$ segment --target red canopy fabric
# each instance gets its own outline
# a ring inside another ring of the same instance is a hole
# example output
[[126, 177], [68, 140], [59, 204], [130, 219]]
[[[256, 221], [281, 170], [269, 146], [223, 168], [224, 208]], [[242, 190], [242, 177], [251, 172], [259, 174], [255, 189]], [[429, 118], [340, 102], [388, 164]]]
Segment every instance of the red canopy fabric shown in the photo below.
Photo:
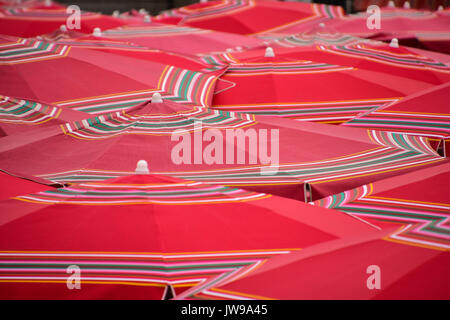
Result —
[[[430, 165], [443, 161], [427, 143], [427, 138], [314, 123], [294, 121], [270, 117], [228, 113], [218, 110], [190, 107], [170, 102], [158, 103], [145, 103], [130, 110], [100, 116], [56, 127], [43, 128], [36, 132], [0, 138], [0, 167], [44, 177], [51, 180], [66, 182], [98, 180], [130, 174], [134, 169], [137, 161], [143, 159], [149, 161], [151, 172], [166, 174], [215, 184], [237, 186], [268, 193], [272, 193], [300, 200], [305, 200], [305, 183], [311, 184], [313, 197], [317, 199], [367, 183], [414, 169], [419, 166]], [[217, 143], [205, 140], [207, 129], [216, 129]], [[266, 161], [262, 149], [249, 148], [261, 144], [267, 147], [267, 156], [273, 151], [271, 160]], [[227, 128], [234, 135], [246, 136], [247, 142], [227, 136]], [[208, 161], [208, 153], [217, 155]], [[176, 152], [182, 142], [183, 151]], [[184, 146], [184, 139], [191, 142]], [[183, 158], [177, 159], [181, 153]]]
[[[40, 35], [49, 33], [59, 29], [61, 25], [66, 25], [66, 21], [71, 15], [71, 13], [67, 13], [65, 8], [49, 10], [47, 9], [18, 7], [20, 8], [0, 9], [0, 34], [21, 37], [34, 37]], [[126, 24], [125, 20], [97, 13], [87, 12], [81, 12], [80, 19], [80, 29], [76, 31], [87, 33], [92, 33], [95, 27], [100, 28], [104, 30], [120, 26]]]
[[[374, 228], [350, 216], [291, 200], [254, 192], [153, 175], [136, 175], [97, 183], [76, 184], [66, 188], [20, 196], [1, 202], [0, 235], [0, 299], [26, 299], [38, 296], [42, 299], [161, 299], [167, 285], [173, 286], [178, 293], [194, 285], [204, 286], [241, 276], [262, 264], [272, 257], [287, 254], [316, 244], [364, 234]], [[81, 271], [81, 290], [68, 290], [67, 283], [69, 266], [78, 266]]]
[[[367, 233], [363, 236], [339, 240], [313, 246], [292, 254], [273, 258], [257, 270], [235, 281], [200, 290], [190, 289], [176, 298], [249, 299], [262, 299], [266, 298], [285, 299], [450, 299], [448, 288], [450, 280], [447, 270], [450, 259], [450, 239], [449, 235], [450, 207], [449, 192], [450, 162], [438, 166], [419, 170], [392, 178], [382, 180], [314, 202], [315, 205], [346, 212], [379, 227], [379, 231], [375, 230]], [[374, 282], [370, 279], [375, 269], [380, 277], [379, 287], [370, 287]]]
[[310, 25], [329, 20], [343, 15], [343, 11], [341, 7], [318, 4], [270, 1], [262, 0], [255, 1], [251, 0], [235, 1], [237, 0], [224, 0], [220, 1], [208, 1], [208, 3], [192, 5], [169, 11], [160, 16], [156, 17], [156, 21], [168, 23], [172, 23], [200, 28], [246, 35], [283, 29], [293, 25], [299, 25], [303, 26]]
[[274, 48], [275, 57], [264, 58], [264, 50], [253, 50], [240, 53], [228, 53], [203, 57], [203, 61], [215, 64], [230, 66], [218, 81], [212, 103], [212, 107], [217, 109], [236, 112], [243, 112], [261, 115], [273, 115], [298, 120], [304, 120], [331, 123], [341, 123], [354, 117], [359, 114], [395, 101], [405, 96], [431, 87], [449, 81], [450, 68], [444, 64], [414, 54], [405, 49], [393, 48], [389, 50], [387, 45], [377, 46], [359, 44], [355, 45], [310, 47], [306, 48]]
[[0, 169], [0, 200], [5, 200], [9, 198], [24, 194], [41, 192], [42, 191], [53, 190], [55, 186], [59, 185], [53, 182], [40, 178], [18, 174], [6, 172]]
[[142, 25], [129, 25], [118, 28], [108, 30], [103, 33], [101, 39], [121, 41], [133, 43], [150, 48], [190, 55], [202, 54], [223, 51], [230, 48], [249, 48], [262, 45], [264, 41], [255, 38], [229, 33], [202, 29], [185, 26], [177, 26], [159, 23], [150, 23]]
[[68, 122], [79, 121], [85, 119], [87, 115], [85, 113], [67, 109], [60, 108], [56, 106], [45, 104], [35, 101], [26, 100], [10, 97], [0, 95], [0, 137], [30, 130], [33, 130], [37, 128], [51, 126]]
[[[275, 257], [257, 270], [235, 281], [199, 291], [192, 289], [181, 294], [178, 298], [255, 300], [268, 299], [299, 300], [356, 300], [379, 299], [386, 300], [409, 299], [441, 299], [445, 300], [450, 298], [448, 288], [450, 281], [447, 270], [450, 259], [448, 252], [405, 245], [381, 239], [393, 229], [365, 235], [354, 241], [336, 241], [322, 246], [318, 245], [283, 257]], [[373, 287], [376, 275], [380, 276], [380, 287]]]
[[149, 60], [145, 61], [129, 56], [108, 53], [68, 44], [42, 40], [7, 37], [0, 37], [0, 51], [2, 55], [0, 62], [0, 81], [2, 85], [2, 94], [51, 103], [64, 108], [68, 108], [89, 113], [102, 113], [114, 110], [126, 109], [150, 98], [154, 92], [159, 92], [168, 99], [183, 103], [206, 106], [210, 105], [214, 85], [217, 78], [223, 71], [219, 69], [207, 70], [203, 72], [190, 70]]
[[342, 125], [346, 126], [359, 127], [403, 133], [428, 137], [432, 141], [432, 145], [438, 150], [440, 144], [444, 144], [444, 151], [450, 151], [450, 115], [448, 111], [448, 103], [450, 96], [450, 83], [441, 85], [407, 97], [399, 102], [367, 113], [349, 121]]
[[316, 201], [315, 205], [339, 210], [351, 213], [357, 216], [371, 221], [376, 224], [386, 222], [401, 224], [397, 231], [389, 236], [390, 240], [410, 245], [419, 246], [428, 248], [446, 250], [450, 250], [450, 238], [448, 234], [448, 224], [450, 213], [450, 201], [447, 196], [449, 191], [448, 179], [450, 175], [450, 165], [448, 161], [440, 165], [416, 171], [393, 178], [382, 180]]
[[[398, 38], [400, 43], [405, 45], [414, 46], [445, 53], [450, 53], [450, 38], [448, 34], [450, 30], [449, 24], [450, 16], [443, 12], [435, 12], [410, 9], [405, 9], [384, 7], [381, 11], [381, 22], [380, 29], [375, 29], [371, 30], [367, 28], [367, 20], [368, 16], [365, 12], [341, 17], [333, 20], [326, 23], [326, 27], [346, 34], [350, 34], [355, 36], [368, 37], [379, 40], [389, 41], [393, 38]], [[296, 30], [291, 30], [293, 34]]]

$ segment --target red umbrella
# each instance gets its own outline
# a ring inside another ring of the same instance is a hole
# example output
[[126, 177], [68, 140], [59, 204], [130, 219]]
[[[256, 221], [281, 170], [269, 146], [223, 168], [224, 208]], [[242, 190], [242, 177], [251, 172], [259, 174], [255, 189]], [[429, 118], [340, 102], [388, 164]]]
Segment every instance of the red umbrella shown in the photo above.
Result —
[[[161, 299], [167, 286], [174, 287], [176, 295], [194, 285], [203, 286], [241, 276], [258, 267], [272, 257], [285, 254], [320, 243], [367, 233], [373, 227], [350, 216], [291, 200], [265, 194], [154, 175], [136, 175], [98, 183], [76, 184], [66, 188], [20, 196], [0, 203], [2, 214], [0, 229], [0, 298], [6, 299]], [[67, 286], [70, 270], [80, 270], [80, 290], [69, 290]]]
[[[272, 193], [301, 200], [305, 200], [305, 188], [312, 186], [312, 196], [317, 199], [377, 180], [402, 173], [423, 165], [429, 165], [443, 161], [429, 146], [425, 138], [306, 122], [300, 122], [270, 117], [228, 113], [217, 110], [191, 107], [169, 102], [157, 103], [145, 103], [127, 111], [112, 113], [52, 128], [43, 128], [38, 131], [2, 138], [0, 145], [0, 167], [44, 177], [51, 180], [67, 182], [98, 180], [129, 174], [138, 159], [148, 159], [152, 172], [166, 174], [214, 184], [237, 186], [267, 193]], [[208, 135], [218, 136], [216, 142], [206, 139]]]
[[62, 187], [62, 185], [53, 182], [48, 180], [32, 176], [8, 172], [4, 171], [0, 169], [0, 200], [5, 200], [9, 198], [24, 194], [42, 192], [40, 191], [54, 190], [55, 187]]
[[0, 1], [0, 8], [6, 9], [15, 8], [23, 8], [44, 9], [46, 10], [61, 9], [66, 7], [63, 5], [50, 0], [24, 0], [20, 1], [14, 0], [2, 0], [4, 1]]
[[286, 256], [273, 258], [257, 270], [233, 282], [206, 288], [201, 291], [193, 289], [182, 294], [179, 298], [248, 299], [274, 298], [279, 299], [450, 299], [450, 277], [448, 273], [450, 241], [449, 229], [450, 209], [449, 192], [450, 162], [438, 166], [420, 170], [396, 177], [383, 180], [316, 201], [315, 205], [347, 212], [380, 227], [381, 231], [372, 231], [363, 236], [354, 237], [316, 245]]
[[2, 94], [10, 96], [18, 96], [26, 99], [37, 100], [51, 103], [64, 108], [69, 108], [90, 113], [100, 113], [128, 108], [141, 102], [149, 99], [154, 92], [160, 92], [169, 99], [184, 103], [206, 106], [210, 104], [215, 81], [223, 70], [213, 70], [194, 71], [174, 66], [123, 55], [114, 54], [67, 44], [43, 40], [0, 37], [0, 81], [2, 85]]
[[40, 103], [36, 101], [24, 100], [0, 95], [0, 137], [29, 130], [33, 130], [38, 127], [50, 126], [58, 124], [63, 124], [67, 122], [79, 121], [85, 119], [86, 115], [85, 113], [72, 110], [60, 108], [59, 107]]
[[378, 232], [373, 232], [355, 239], [330, 242], [312, 247], [281, 257], [275, 257], [255, 271], [235, 281], [207, 287], [201, 291], [192, 289], [181, 294], [177, 299], [227, 299], [250, 300], [272, 299], [293, 300], [358, 300], [377, 299], [388, 300], [407, 299], [414, 300], [421, 299], [446, 300], [450, 298], [449, 290], [450, 278], [447, 271], [450, 263], [450, 256], [447, 252], [405, 245], [385, 240], [394, 230], [392, 228]]
[[108, 30], [102, 33], [102, 39], [128, 42], [133, 43], [150, 48], [191, 55], [214, 52], [224, 51], [229, 48], [239, 47], [244, 48], [254, 47], [262, 45], [263, 41], [258, 39], [230, 33], [202, 29], [183, 26], [179, 26], [157, 23], [148, 23], [144, 25], [130, 25]]
[[[52, 32], [60, 28], [61, 25], [66, 25], [66, 21], [71, 17], [72, 13], [67, 13], [65, 8], [49, 10], [46, 8], [42, 9], [18, 7], [20, 8], [0, 9], [0, 34], [21, 37], [32, 37]], [[104, 30], [124, 25], [126, 21], [121, 19], [92, 12], [80, 12], [80, 29], [78, 31], [85, 33], [92, 33], [96, 27]]]
[[[230, 66], [217, 84], [211, 107], [221, 110], [286, 117], [291, 119], [338, 123], [351, 119], [361, 112], [370, 110], [395, 101], [405, 96], [447, 81], [450, 75], [448, 66], [423, 58], [417, 61], [415, 55], [409, 56], [405, 53], [385, 53], [381, 56], [376, 55], [385, 48], [375, 49], [361, 45], [356, 47], [338, 46], [324, 47], [319, 50], [315, 48], [309, 51], [299, 48], [275, 48], [275, 57], [270, 57], [268, 50], [255, 50], [239, 53], [228, 53], [213, 57], [205, 57], [204, 62], [217, 63], [226, 62]], [[397, 55], [404, 58], [400, 64], [396, 62]], [[375, 62], [371, 62], [369, 55], [376, 56]], [[349, 57], [344, 56], [349, 52]]]
[[448, 112], [448, 102], [450, 95], [450, 82], [407, 97], [399, 102], [370, 112], [351, 120], [342, 125], [356, 127], [361, 127], [380, 130], [385, 130], [393, 132], [410, 134], [428, 137], [431, 141], [435, 149], [443, 148], [444, 156], [446, 150], [450, 150], [450, 115]]
[[[397, 38], [402, 45], [416, 46], [445, 53], [450, 53], [450, 40], [448, 34], [450, 30], [449, 23], [449, 15], [445, 13], [407, 9], [383, 7], [381, 11], [380, 21], [381, 21], [380, 29], [368, 29], [367, 24], [368, 14], [364, 12], [353, 15], [344, 16], [326, 23], [327, 27], [340, 32], [356, 36], [367, 37], [378, 40], [389, 41], [393, 38]], [[295, 30], [290, 31], [295, 32]]]
[[307, 26], [332, 19], [343, 15], [342, 7], [319, 4], [283, 2], [260, 0], [257, 1], [249, 0], [238, 1], [234, 0], [223, 0], [221, 1], [211, 1], [205, 4], [196, 4], [170, 11], [156, 18], [157, 21], [169, 23], [173, 23], [206, 29], [247, 35], [283, 29], [293, 25]]
[[433, 167], [420, 170], [396, 177], [375, 182], [316, 201], [315, 204], [323, 207], [332, 208], [351, 213], [365, 219], [369, 219], [374, 223], [386, 221], [392, 223], [401, 224], [401, 228], [389, 236], [390, 240], [406, 244], [437, 249], [450, 250], [450, 238], [448, 228], [450, 213], [450, 202], [448, 198], [450, 170], [450, 165], [448, 161], [443, 164]]

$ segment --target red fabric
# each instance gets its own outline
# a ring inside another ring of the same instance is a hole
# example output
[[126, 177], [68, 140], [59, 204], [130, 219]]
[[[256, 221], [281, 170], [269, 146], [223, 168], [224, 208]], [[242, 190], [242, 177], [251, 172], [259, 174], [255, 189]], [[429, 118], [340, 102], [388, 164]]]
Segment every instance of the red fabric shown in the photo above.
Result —
[[[235, 153], [234, 164], [226, 164], [225, 160], [220, 164], [191, 164], [187, 167], [175, 164], [171, 159], [172, 148], [179, 143], [171, 140], [171, 132], [164, 134], [132, 134], [135, 129], [130, 128], [130, 133], [109, 136], [105, 133], [100, 133], [107, 139], [84, 139], [67, 132], [67, 126], [63, 131], [61, 127], [50, 127], [31, 133], [2, 138], [0, 150], [0, 166], [6, 169], [37, 175], [64, 172], [71, 170], [105, 170], [113, 172], [132, 172], [140, 159], [148, 160], [152, 172], [177, 174], [188, 171], [194, 175], [213, 170], [239, 168], [243, 166], [237, 163]], [[306, 163], [331, 159], [367, 152], [381, 146], [373, 141], [365, 129], [339, 127], [309, 122], [299, 122], [273, 117], [260, 116], [243, 128], [279, 130], [279, 164]], [[332, 180], [318, 185], [322, 190], [314, 195], [322, 197], [349, 189], [374, 180], [395, 175], [415, 168], [405, 168], [393, 171], [379, 172], [374, 175], [359, 175], [342, 180]], [[169, 102], [158, 104], [142, 104], [127, 112], [144, 120], [146, 116], [165, 115], [177, 116], [182, 121], [193, 121], [185, 115], [193, 111], [193, 108]], [[281, 184], [245, 185], [245, 187], [259, 191], [277, 194], [303, 200], [303, 180], [286, 175], [286, 182]], [[226, 137], [225, 128], [213, 125], [204, 128], [218, 128]], [[190, 148], [192, 156], [198, 147], [193, 141]], [[229, 185], [237, 185], [240, 179], [234, 180], [230, 177]], [[70, 124], [74, 131], [83, 124]], [[246, 163], [248, 163], [250, 150], [245, 151]], [[308, 164], [314, 170], [320, 170], [320, 165], [315, 166]], [[441, 160], [436, 156], [428, 155], [429, 159]], [[203, 143], [202, 150], [207, 147], [207, 143]], [[103, 120], [91, 119], [95, 122]]]
[[17, 175], [13, 175], [0, 171], [0, 200], [5, 200], [11, 197], [14, 197], [22, 194], [33, 193], [55, 189], [48, 185], [52, 182], [41, 179], [34, 178], [37, 182], [28, 179], [33, 179], [31, 178], [21, 178]]
[[[99, 40], [111, 40], [127, 42], [136, 44], [150, 48], [189, 55], [193, 55], [224, 51], [229, 48], [242, 47], [254, 47], [262, 45], [264, 41], [255, 38], [229, 33], [210, 30], [201, 30], [194, 28], [167, 25], [153, 22], [154, 23], [134, 23], [124, 27], [113, 29], [103, 35]], [[175, 30], [180, 29], [180, 31]]]
[[[61, 25], [65, 25], [66, 21], [69, 16], [65, 8], [60, 10], [56, 9], [50, 11], [55, 12], [60, 11], [63, 16], [57, 17], [46, 17], [44, 9], [42, 16], [38, 16], [41, 9], [24, 9], [27, 13], [31, 13], [36, 16], [29, 18], [18, 15], [6, 16], [1, 14], [1, 9], [0, 12], [0, 34], [21, 37], [33, 37], [49, 33], [59, 29]], [[83, 13], [80, 20], [80, 29], [76, 31], [84, 33], [92, 33], [96, 27], [106, 30], [127, 24], [124, 20], [105, 15], [97, 14], [90, 14], [83, 17]]]
[[[133, 205], [92, 205], [58, 204], [50, 205], [11, 200], [0, 202], [0, 250], [27, 251], [47, 251], [73, 253], [80, 252], [163, 253], [190, 253], [234, 251], [247, 252], [254, 250], [267, 250], [283, 248], [303, 248], [316, 244], [336, 239], [362, 235], [370, 231], [369, 226], [349, 216], [295, 201], [273, 196], [265, 199], [242, 202], [234, 202], [213, 204], [161, 205], [152, 203]], [[161, 299], [161, 287], [147, 286], [145, 291], [140, 286], [106, 285], [85, 284], [82, 279], [82, 290], [67, 290], [65, 283], [48, 284], [22, 283], [8, 283], [0, 282], [0, 298], [5, 299], [26, 299], [39, 297], [41, 299], [143, 299]], [[130, 185], [129, 190], [133, 190], [132, 184], [142, 185], [160, 183], [178, 183], [182, 180], [148, 175], [138, 175], [106, 181], [109, 185], [120, 184]], [[55, 275], [61, 275], [61, 271], [55, 271]], [[0, 277], [6, 274], [2, 271]], [[124, 276], [130, 276], [124, 271]]]

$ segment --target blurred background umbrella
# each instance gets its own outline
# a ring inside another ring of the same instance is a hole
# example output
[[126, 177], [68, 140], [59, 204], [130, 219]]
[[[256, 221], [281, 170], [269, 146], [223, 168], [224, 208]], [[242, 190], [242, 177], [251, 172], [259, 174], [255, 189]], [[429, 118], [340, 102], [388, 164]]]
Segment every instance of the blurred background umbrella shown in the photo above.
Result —
[[25, 99], [38, 100], [59, 106], [89, 113], [99, 113], [129, 108], [149, 99], [154, 92], [159, 92], [169, 99], [183, 103], [206, 106], [210, 105], [214, 84], [221, 70], [213, 70], [195, 71], [156, 62], [149, 60], [145, 61], [129, 56], [108, 53], [79, 46], [73, 46], [50, 41], [0, 36], [0, 82], [2, 82], [2, 94], [10, 96], [18, 96]]
[[[130, 168], [140, 159], [148, 159], [151, 164], [151, 171], [216, 184], [244, 187], [253, 190], [281, 195], [303, 201], [309, 192], [304, 189], [312, 185], [312, 198], [317, 199], [386, 177], [443, 161], [427, 143], [426, 138], [362, 129], [305, 122], [263, 116], [253, 117], [249, 115], [228, 113], [223, 111], [185, 106], [171, 102], [145, 103], [127, 111], [112, 113], [55, 127], [43, 128], [37, 131], [0, 138], [0, 167], [63, 182], [98, 180], [130, 174]], [[181, 138], [173, 139], [175, 130], [183, 130], [183, 139], [191, 141], [183, 152], [184, 165], [180, 165], [174, 152]], [[247, 147], [265, 143], [267, 148], [278, 155], [278, 163], [263, 163], [259, 149]], [[223, 137], [214, 144], [200, 141], [207, 129], [218, 129], [214, 132]], [[226, 138], [228, 129], [235, 133], [240, 129], [245, 141]], [[259, 138], [256, 132], [266, 130], [266, 138]], [[217, 154], [213, 160], [205, 160], [209, 152]], [[277, 136], [273, 136], [273, 130], [279, 130]], [[193, 157], [201, 157], [198, 163]], [[234, 152], [228, 155], [230, 147]], [[232, 161], [225, 160], [232, 155]]]
[[446, 155], [450, 148], [450, 117], [447, 99], [450, 93], [450, 84], [447, 83], [407, 97], [395, 104], [378, 109], [357, 117], [342, 125], [346, 126], [359, 127], [418, 135], [428, 137], [431, 141], [432, 146], [437, 150], [442, 150], [442, 155]]

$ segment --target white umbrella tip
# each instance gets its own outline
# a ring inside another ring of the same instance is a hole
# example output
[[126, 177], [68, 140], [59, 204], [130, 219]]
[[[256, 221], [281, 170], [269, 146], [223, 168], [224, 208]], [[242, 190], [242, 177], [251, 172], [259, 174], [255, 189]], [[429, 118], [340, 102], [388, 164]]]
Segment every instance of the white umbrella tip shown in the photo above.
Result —
[[200, 3], [204, 3], [208, 2], [208, 0], [200, 0]]
[[139, 13], [142, 14], [147, 14], [148, 12], [145, 8], [141, 8], [140, 10], [139, 8]]
[[444, 9], [443, 5], [439, 5], [437, 10], [439, 11], [443, 11]]
[[265, 49], [265, 53], [264, 57], [268, 58], [273, 57], [275, 57], [275, 55], [274, 51], [272, 47], [268, 47]]
[[153, 94], [151, 99], [151, 103], [162, 103], [163, 101], [162, 97], [160, 93], [157, 92]]
[[393, 38], [390, 43], [389, 46], [395, 48], [399, 48], [399, 43], [397, 38]]
[[137, 174], [149, 174], [150, 172], [149, 170], [147, 161], [143, 160], [139, 160], [137, 163], [137, 164], [135, 172]]
[[95, 29], [94, 27], [93, 34], [93, 35], [97, 37], [101, 37], [102, 36], [102, 32], [101, 28], [96, 27]]
[[120, 11], [118, 10], [114, 10], [112, 14], [112, 16], [118, 18], [120, 15]]
[[45, 0], [44, 3], [44, 5], [48, 7], [52, 5], [52, 0]]
[[148, 23], [152, 22], [151, 16], [147, 14], [147, 15], [144, 16], [144, 22]]
[[391, 0], [391, 1], [388, 2], [388, 7], [393, 7], [391, 8], [395, 7], [395, 2]]
[[60, 31], [65, 32], [69, 31], [68, 30], [66, 25], [61, 25], [60, 27]]
[[408, 9], [412, 8], [411, 7], [410, 3], [408, 2], [410, 1], [405, 1], [404, 6], [403, 4], [403, 8]]

